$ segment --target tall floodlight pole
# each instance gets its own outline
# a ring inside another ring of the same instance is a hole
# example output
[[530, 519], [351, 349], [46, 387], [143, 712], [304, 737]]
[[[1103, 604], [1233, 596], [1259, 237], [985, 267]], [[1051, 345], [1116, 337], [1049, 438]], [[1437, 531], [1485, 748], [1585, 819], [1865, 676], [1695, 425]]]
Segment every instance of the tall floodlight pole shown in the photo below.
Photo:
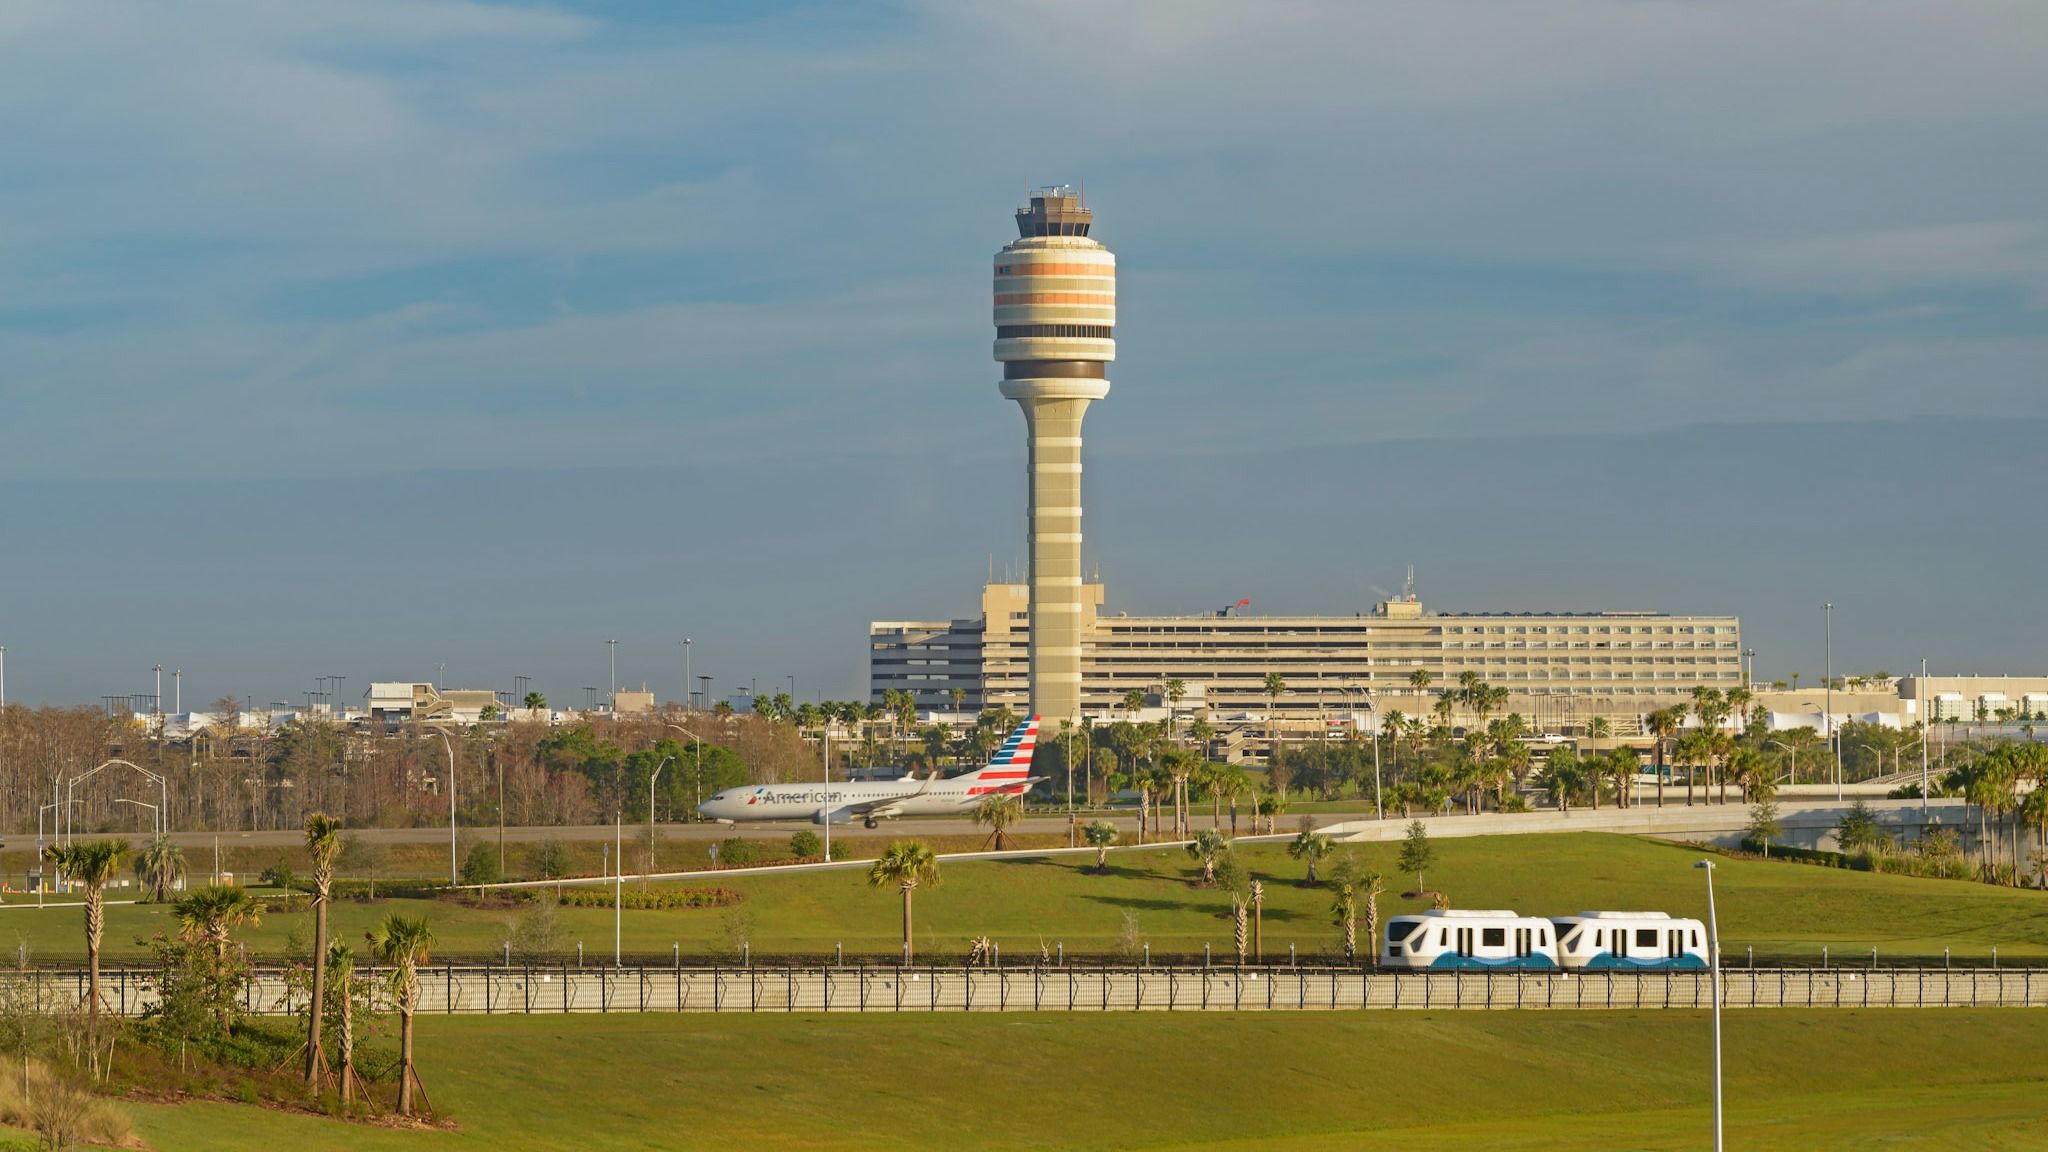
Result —
[[685, 690], [684, 706], [687, 711], [694, 707], [694, 697], [691, 687], [692, 678], [691, 673], [691, 650], [693, 643], [693, 638], [686, 637], [682, 640], [685, 662], [685, 674], [683, 683]]
[[337, 715], [344, 719], [346, 718], [346, 708], [345, 703], [340, 703], [342, 698], [339, 685], [346, 677], [339, 675], [330, 675], [326, 678], [333, 684], [333, 697], [338, 703]]
[[608, 639], [604, 642], [608, 645], [610, 672], [610, 694], [609, 699], [610, 705], [616, 713], [616, 694], [617, 690], [616, 671], [616, 648], [619, 642], [617, 639]]
[[1710, 979], [1712, 986], [1713, 1054], [1713, 1152], [1723, 1152], [1723, 1102], [1721, 1012], [1721, 950], [1719, 944], [1712, 881], [1713, 862], [1702, 858], [1694, 867], [1706, 871], [1710, 960]]
[[1027, 427], [1029, 713], [1048, 723], [1080, 720], [1085, 606], [1082, 566], [1082, 423], [1088, 406], [1109, 394], [1106, 366], [1115, 359], [1115, 256], [1091, 236], [1092, 213], [1074, 186], [1034, 189], [1014, 215], [1019, 236], [993, 257], [993, 358], [1004, 366], [1000, 394], [1020, 405]]
[[174, 670], [174, 703], [173, 714], [182, 714], [182, 669]]
[[6, 649], [4, 645], [0, 645], [0, 709], [4, 709], [6, 705], [5, 678], [5, 655]]
[[160, 662], [153, 666], [154, 678], [153, 711], [160, 716], [163, 711], [161, 707], [161, 680], [163, 668]]
[[1832, 698], [1833, 677], [1832, 670], [1832, 603], [1824, 603], [1824, 613], [1826, 629], [1826, 685], [1824, 722], [1832, 760], [1838, 801], [1843, 798], [1841, 759], [1833, 731]]

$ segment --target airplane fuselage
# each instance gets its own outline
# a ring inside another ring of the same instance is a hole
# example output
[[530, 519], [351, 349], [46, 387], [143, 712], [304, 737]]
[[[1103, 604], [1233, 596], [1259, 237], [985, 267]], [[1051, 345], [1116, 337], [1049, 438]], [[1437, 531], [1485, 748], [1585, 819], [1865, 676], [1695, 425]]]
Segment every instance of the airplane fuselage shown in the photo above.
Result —
[[847, 823], [872, 817], [961, 814], [972, 810], [986, 795], [998, 791], [1022, 792], [1019, 786], [998, 787], [964, 778], [937, 781], [911, 780], [744, 786], [723, 790], [702, 803], [697, 810], [711, 819], [729, 822], [805, 821], [823, 823], [828, 817], [834, 823]]

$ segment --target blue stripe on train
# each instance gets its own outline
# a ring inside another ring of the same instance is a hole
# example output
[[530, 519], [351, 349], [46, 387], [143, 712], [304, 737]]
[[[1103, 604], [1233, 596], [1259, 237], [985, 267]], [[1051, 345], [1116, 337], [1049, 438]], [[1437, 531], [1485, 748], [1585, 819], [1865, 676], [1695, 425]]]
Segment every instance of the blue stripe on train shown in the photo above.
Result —
[[1461, 956], [1454, 953], [1445, 953], [1435, 958], [1428, 967], [1433, 970], [1550, 970], [1558, 967], [1547, 955], [1535, 954], [1524, 957], [1512, 957], [1497, 959]]
[[1686, 954], [1676, 957], [1660, 957], [1645, 959], [1619, 957], [1609, 952], [1602, 952], [1588, 960], [1583, 967], [1592, 970], [1706, 970], [1708, 966], [1704, 958], [1693, 954]]

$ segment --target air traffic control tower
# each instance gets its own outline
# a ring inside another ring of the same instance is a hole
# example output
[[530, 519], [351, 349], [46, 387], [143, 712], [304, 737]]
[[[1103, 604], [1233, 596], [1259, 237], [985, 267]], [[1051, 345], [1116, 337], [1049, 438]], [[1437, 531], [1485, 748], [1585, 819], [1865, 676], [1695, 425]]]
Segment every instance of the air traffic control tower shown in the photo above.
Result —
[[1093, 215], [1072, 186], [1036, 190], [1016, 213], [1019, 237], [994, 256], [994, 358], [1003, 365], [1002, 395], [1019, 403], [1027, 423], [1029, 580], [1029, 671], [1031, 707], [1052, 729], [1060, 720], [1079, 720], [1082, 671], [1081, 428], [1088, 405], [1109, 393], [1106, 365], [1115, 358], [1115, 257], [1090, 235]]

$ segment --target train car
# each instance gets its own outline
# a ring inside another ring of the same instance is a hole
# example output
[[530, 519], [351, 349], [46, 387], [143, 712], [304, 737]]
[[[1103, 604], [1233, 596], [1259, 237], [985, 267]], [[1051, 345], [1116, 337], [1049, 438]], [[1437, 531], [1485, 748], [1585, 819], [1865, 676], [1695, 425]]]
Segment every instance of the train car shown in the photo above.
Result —
[[1554, 926], [1546, 919], [1520, 916], [1512, 911], [1432, 910], [1389, 919], [1380, 950], [1381, 966], [1398, 969], [1550, 969], [1558, 967]]
[[1566, 969], [1664, 969], [1699, 970], [1709, 967], [1705, 927], [1696, 919], [1675, 919], [1662, 912], [1592, 911], [1554, 919], [1558, 958]]

